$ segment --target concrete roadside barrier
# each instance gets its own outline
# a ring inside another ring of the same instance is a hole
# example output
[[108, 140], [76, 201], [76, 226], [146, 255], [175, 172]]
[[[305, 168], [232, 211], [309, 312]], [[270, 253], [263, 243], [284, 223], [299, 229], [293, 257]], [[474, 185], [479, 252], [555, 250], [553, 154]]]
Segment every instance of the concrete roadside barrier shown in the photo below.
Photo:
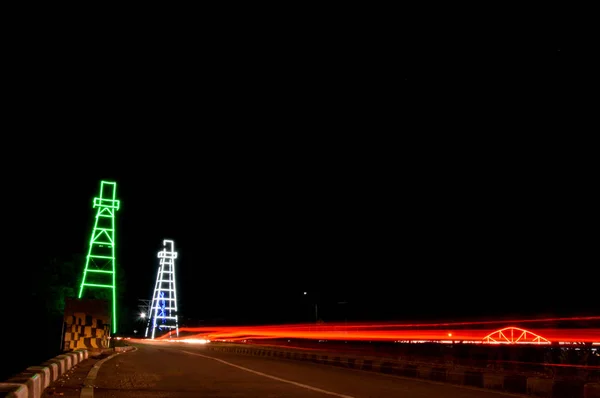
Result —
[[40, 398], [45, 388], [77, 364], [88, 358], [88, 354], [87, 350], [80, 350], [59, 355], [41, 364], [41, 366], [33, 366], [29, 367], [24, 371], [10, 378], [3, 383], [0, 383], [0, 393], [5, 394], [1, 396], [13, 398]]
[[484, 388], [483, 377], [484, 372], [480, 370], [474, 370], [466, 368], [458, 367], [447, 367], [446, 370], [446, 382], [454, 384], [463, 385], [482, 388]]
[[527, 391], [527, 381], [528, 377], [526, 375], [514, 374], [505, 374], [497, 372], [483, 372], [483, 388], [508, 392], [525, 394]]
[[43, 390], [41, 382], [41, 377], [37, 373], [23, 372], [7, 380], [8, 383], [13, 383], [25, 385], [27, 389], [28, 393], [28, 398], [36, 398], [40, 397]]
[[554, 379], [538, 377], [529, 377], [527, 380], [527, 394], [540, 397], [563, 398], [583, 398], [586, 383], [582, 381]]
[[588, 383], [584, 385], [584, 398], [600, 398], [600, 383]]
[[489, 370], [437, 364], [414, 363], [407, 361], [400, 361], [382, 358], [347, 356], [338, 353], [332, 354], [321, 352], [304, 351], [287, 348], [265, 347], [256, 346], [252, 347], [245, 347], [232, 344], [212, 343], [205, 346], [208, 350], [228, 352], [247, 355], [260, 356], [293, 360], [298, 360], [362, 370], [465, 386], [510, 393], [528, 395], [541, 398], [600, 398], [600, 383], [586, 383], [582, 381], [576, 381], [545, 378], [512, 373], [493, 372]]
[[4, 394], [5, 398], [28, 398], [29, 394], [27, 386], [21, 384], [15, 383], [0, 383], [0, 393]]
[[42, 390], [49, 386], [49, 385], [52, 381], [50, 368], [49, 368], [45, 366], [31, 366], [33, 367], [28, 367], [25, 371], [25, 372], [37, 374], [40, 379], [40, 383], [41, 387]]

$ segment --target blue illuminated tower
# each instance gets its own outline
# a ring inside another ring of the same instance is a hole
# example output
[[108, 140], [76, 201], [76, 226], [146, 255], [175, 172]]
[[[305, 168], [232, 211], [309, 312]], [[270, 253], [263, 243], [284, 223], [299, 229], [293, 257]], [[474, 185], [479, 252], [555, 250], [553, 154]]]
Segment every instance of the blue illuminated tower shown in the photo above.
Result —
[[176, 293], [175, 272], [175, 260], [178, 254], [174, 250], [174, 241], [170, 240], [163, 240], [164, 248], [158, 252], [159, 265], [155, 287], [152, 299], [148, 321], [148, 325], [144, 336], [147, 337], [151, 328], [151, 339], [155, 338], [157, 329], [163, 331], [169, 329], [175, 329], [178, 337], [177, 297]]

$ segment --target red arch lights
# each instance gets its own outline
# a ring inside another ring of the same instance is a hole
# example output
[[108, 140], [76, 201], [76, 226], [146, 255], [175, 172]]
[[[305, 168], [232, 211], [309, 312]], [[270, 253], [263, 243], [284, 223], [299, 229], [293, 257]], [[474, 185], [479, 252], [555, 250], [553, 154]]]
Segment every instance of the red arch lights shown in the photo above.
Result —
[[508, 327], [496, 331], [489, 334], [483, 338], [483, 343], [494, 344], [550, 344], [549, 340], [528, 330], [514, 327]]

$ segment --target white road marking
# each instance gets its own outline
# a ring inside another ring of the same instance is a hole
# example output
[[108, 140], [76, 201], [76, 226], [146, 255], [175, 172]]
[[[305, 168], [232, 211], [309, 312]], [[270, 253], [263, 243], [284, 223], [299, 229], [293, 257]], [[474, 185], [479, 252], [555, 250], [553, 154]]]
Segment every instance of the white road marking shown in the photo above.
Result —
[[[97, 376], [98, 371], [103, 364], [111, 359], [116, 356], [120, 354], [128, 351], [122, 352], [117, 352], [113, 354], [108, 357], [97, 362], [88, 373], [84, 381], [84, 385], [81, 390], [80, 394], [80, 398], [94, 398], [94, 388], [93, 383]], [[137, 351], [137, 347], [135, 347], [129, 352]]]
[[222, 363], [245, 371], [268, 378], [290, 384], [303, 388], [314, 391], [338, 397], [343, 398], [355, 398], [355, 397], [347, 395], [337, 393], [325, 390], [315, 387], [304, 384], [281, 378], [240, 366], [217, 358], [183, 350], [181, 351], [192, 355], [199, 356], [205, 358], [214, 360]]

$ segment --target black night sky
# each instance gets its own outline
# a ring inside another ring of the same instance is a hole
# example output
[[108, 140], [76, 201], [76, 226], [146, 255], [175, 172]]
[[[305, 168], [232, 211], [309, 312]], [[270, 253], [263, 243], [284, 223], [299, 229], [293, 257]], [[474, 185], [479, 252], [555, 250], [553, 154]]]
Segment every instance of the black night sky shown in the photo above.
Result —
[[18, 315], [25, 319], [32, 288], [27, 282], [47, 258], [67, 259], [86, 252], [93, 214], [91, 205], [101, 179], [116, 180], [122, 207], [118, 214], [118, 248], [123, 331], [131, 330], [137, 314], [137, 300], [151, 297], [162, 239], [174, 239], [178, 253], [178, 291], [183, 322], [261, 323], [314, 321], [310, 296], [318, 298], [322, 320], [431, 320], [555, 314], [590, 314], [598, 310], [597, 215], [597, 176], [592, 171], [589, 144], [570, 135], [579, 119], [574, 108], [587, 72], [575, 73], [577, 58], [561, 40], [524, 41], [495, 39], [483, 48], [479, 39], [463, 37], [421, 39], [418, 43], [362, 42], [340, 37], [305, 44], [298, 36], [278, 46], [248, 47], [238, 41], [235, 47], [194, 55], [166, 46], [157, 52], [120, 50], [111, 58], [83, 54], [80, 63], [56, 73], [45, 69], [30, 78], [13, 102], [20, 120], [3, 140], [6, 251], [11, 260], [2, 267], [10, 273]]

